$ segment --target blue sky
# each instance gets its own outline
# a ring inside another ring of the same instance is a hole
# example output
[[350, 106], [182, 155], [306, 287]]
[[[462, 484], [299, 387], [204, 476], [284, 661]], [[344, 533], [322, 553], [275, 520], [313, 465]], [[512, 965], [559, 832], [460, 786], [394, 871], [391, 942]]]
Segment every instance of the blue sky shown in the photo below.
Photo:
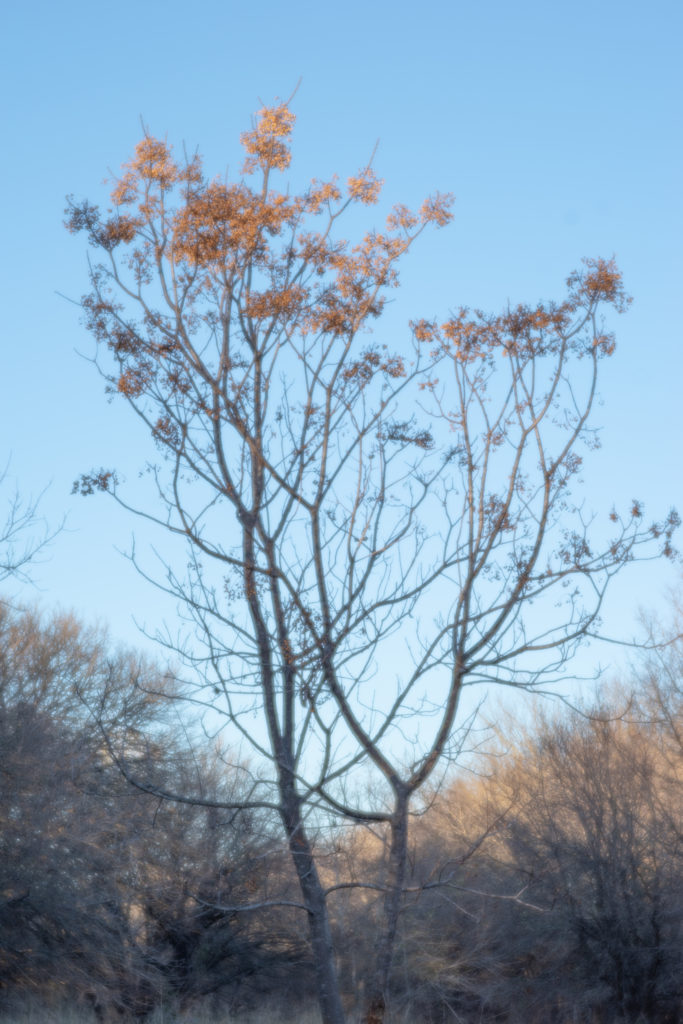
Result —
[[[564, 279], [584, 256], [616, 256], [635, 304], [618, 323], [618, 352], [605, 368], [599, 417], [604, 445], [584, 474], [586, 506], [601, 512], [639, 495], [653, 517], [683, 504], [681, 402], [683, 367], [680, 297], [683, 277], [682, 6], [675, 2], [526, 2], [348, 2], [343, 5], [263, 2], [248, 11], [243, 4], [206, 0], [194, 11], [176, 0], [40, 3], [5, 11], [0, 47], [3, 106], [2, 372], [0, 376], [0, 462], [11, 456], [11, 475], [27, 496], [50, 484], [42, 509], [53, 524], [67, 513], [68, 526], [34, 574], [37, 588], [13, 586], [12, 594], [110, 624], [114, 637], [140, 643], [133, 619], [152, 625], [173, 612], [118, 553], [136, 532], [141, 550], [154, 538], [104, 500], [71, 498], [71, 482], [91, 466], [115, 466], [132, 481], [145, 458], [145, 441], [122, 403], [107, 404], [101, 381], [86, 358], [94, 352], [75, 307], [59, 295], [77, 298], [87, 289], [85, 246], [61, 227], [66, 193], [105, 202], [104, 179], [128, 158], [144, 124], [176, 145], [200, 149], [211, 173], [237, 172], [241, 159], [238, 137], [260, 105], [288, 95], [302, 79], [292, 107], [297, 116], [291, 183], [356, 172], [380, 141], [374, 166], [386, 182], [386, 201], [416, 204], [434, 188], [456, 193], [455, 220], [449, 229], [423, 238], [405, 269], [386, 329], [396, 334], [411, 317], [441, 315], [463, 304], [495, 311], [509, 302], [561, 297]], [[625, 575], [608, 609], [610, 625], [630, 636], [638, 606], [661, 607], [677, 572], [658, 562]]]

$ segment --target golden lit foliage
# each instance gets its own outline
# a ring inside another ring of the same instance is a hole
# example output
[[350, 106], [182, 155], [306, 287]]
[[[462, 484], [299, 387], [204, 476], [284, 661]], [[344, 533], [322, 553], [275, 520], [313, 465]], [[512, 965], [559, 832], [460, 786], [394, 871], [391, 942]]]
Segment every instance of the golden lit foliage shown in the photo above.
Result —
[[[621, 276], [613, 260], [584, 260], [584, 270], [575, 272], [568, 278], [569, 296], [563, 303], [534, 306], [518, 305], [495, 317], [463, 308], [441, 324], [423, 319], [411, 322], [414, 338], [418, 343], [433, 346], [434, 353], [449, 355], [463, 363], [490, 360], [495, 354], [524, 360], [571, 351], [586, 355], [592, 350], [599, 356], [611, 355], [615, 349], [614, 335], [602, 331], [593, 317], [598, 303], [609, 303], [619, 312], [623, 312], [631, 301], [624, 291]], [[587, 332], [583, 330], [588, 324], [593, 328]]]
[[[227, 313], [256, 344], [256, 333], [286, 327], [288, 334], [349, 338], [361, 330], [366, 321], [381, 314], [384, 302], [382, 291], [398, 283], [397, 263], [427, 224], [444, 225], [449, 221], [452, 197], [439, 195], [427, 200], [418, 214], [398, 205], [389, 215], [384, 233], [370, 231], [356, 246], [331, 238], [330, 227], [347, 205], [377, 203], [382, 183], [369, 165], [348, 180], [345, 198], [335, 178], [325, 183], [314, 179], [307, 191], [297, 196], [268, 187], [270, 175], [288, 168], [291, 158], [289, 144], [295, 117], [284, 102], [259, 110], [253, 129], [240, 137], [246, 152], [243, 180], [233, 183], [205, 179], [200, 156], [178, 163], [166, 142], [147, 135], [139, 143], [111, 192], [114, 207], [106, 217], [86, 203], [70, 207], [68, 225], [72, 231], [87, 230], [92, 244], [110, 253], [125, 246], [125, 261], [140, 289], [160, 275], [170, 306], [181, 296], [183, 312], [197, 326], [207, 317], [199, 308], [203, 296], [223, 295]], [[130, 399], [139, 399], [149, 387], [158, 387], [162, 381], [171, 392], [188, 379], [181, 369], [183, 344], [168, 345], [169, 329], [162, 315], [147, 314], [144, 332], [121, 320], [118, 308], [102, 293], [85, 301], [89, 327], [111, 347], [122, 369], [112, 388]], [[406, 373], [400, 357], [380, 358], [374, 367], [366, 354], [345, 366], [341, 380], [364, 384], [375, 370], [396, 379]], [[176, 364], [161, 376], [149, 362], [149, 355]], [[327, 225], [320, 231], [306, 229], [305, 218], [327, 216]]]
[[[288, 168], [294, 116], [284, 102], [259, 110], [252, 130], [240, 136], [246, 153], [242, 181], [207, 180], [198, 154], [177, 162], [168, 143], [148, 135], [140, 141], [111, 193], [114, 206], [105, 217], [88, 202], [70, 205], [68, 225], [72, 231], [86, 231], [92, 244], [107, 254], [114, 268], [102, 265], [93, 271], [94, 291], [82, 301], [88, 327], [114, 354], [119, 371], [110, 377], [109, 390], [137, 404], [161, 402], [161, 414], [149, 420], [156, 441], [175, 451], [195, 415], [234, 425], [242, 437], [250, 416], [246, 402], [258, 384], [244, 374], [253, 359], [262, 360], [272, 344], [293, 346], [298, 359], [306, 363], [315, 344], [330, 359], [332, 390], [343, 404], [352, 401], [376, 381], [384, 395], [411, 379], [453, 431], [462, 430], [466, 411], [449, 408], [437, 366], [451, 366], [463, 386], [486, 390], [488, 376], [500, 358], [507, 362], [516, 399], [500, 420], [482, 432], [491, 452], [501, 448], [515, 419], [532, 414], [533, 400], [523, 376], [541, 358], [560, 375], [570, 354], [591, 363], [614, 352], [614, 338], [596, 317], [600, 306], [607, 304], [622, 312], [630, 303], [614, 260], [590, 259], [567, 279], [568, 292], [564, 302], [513, 306], [497, 316], [461, 307], [445, 320], [413, 320], [414, 359], [374, 345], [359, 347], [357, 339], [383, 311], [387, 289], [398, 286], [398, 263], [427, 225], [442, 226], [450, 222], [453, 196], [436, 192], [416, 212], [399, 203], [390, 210], [383, 230], [369, 230], [355, 245], [334, 235], [337, 219], [349, 206], [378, 203], [382, 183], [370, 165], [348, 178], [344, 194], [335, 175], [330, 181], [315, 180], [299, 195], [271, 187], [271, 176]], [[378, 437], [427, 450], [434, 444], [431, 427], [384, 423]], [[507, 497], [499, 509], [491, 495], [484, 496], [481, 522], [492, 532], [510, 532], [514, 526]], [[133, 273], [127, 295], [140, 301], [142, 316], [137, 322], [125, 315], [121, 301], [112, 301], [112, 282], [121, 285], [124, 265]], [[558, 549], [563, 566], [588, 566], [592, 551], [569, 532]], [[557, 485], [563, 489], [582, 463], [568, 454], [555, 467]], [[155, 280], [160, 289], [162, 308], [150, 308], [142, 293]], [[674, 520], [653, 527], [669, 554]], [[514, 577], [525, 585], [528, 575], [525, 556], [512, 559]], [[217, 345], [197, 349], [194, 338], [207, 332]], [[622, 540], [614, 540], [613, 557], [622, 557]], [[302, 405], [321, 407], [309, 394]]]
[[267, 172], [272, 169], [285, 170], [291, 162], [291, 152], [286, 141], [293, 129], [295, 117], [284, 102], [272, 107], [265, 107], [258, 111], [255, 130], [241, 134], [241, 141], [248, 155], [243, 166], [244, 173], [250, 173], [258, 167]]
[[[381, 182], [369, 166], [348, 179], [346, 200], [335, 180], [324, 182], [313, 180], [307, 192], [297, 197], [267, 188], [270, 173], [287, 169], [291, 158], [289, 142], [295, 119], [285, 103], [259, 110], [253, 130], [240, 136], [247, 155], [243, 169], [247, 177], [260, 174], [260, 185], [253, 187], [246, 180], [230, 184], [204, 179], [201, 159], [196, 155], [182, 166], [175, 161], [168, 143], [149, 136], [142, 139], [111, 193], [115, 208], [106, 219], [86, 204], [70, 208], [70, 230], [88, 230], [92, 242], [110, 252], [121, 244], [133, 247], [126, 259], [139, 284], [147, 284], [158, 267], [175, 288], [185, 288], [188, 299], [204, 290], [234, 286], [231, 300], [250, 321], [287, 320], [304, 332], [340, 334], [358, 331], [367, 317], [378, 316], [383, 304], [379, 291], [398, 282], [396, 264], [427, 222], [441, 226], [450, 220], [451, 196], [437, 196], [426, 202], [418, 216], [400, 205], [388, 216], [386, 234], [368, 233], [360, 244], [350, 248], [347, 243], [330, 240], [330, 224], [349, 203], [370, 204], [378, 201]], [[140, 376], [127, 369], [116, 387], [122, 394], [138, 397]], [[317, 216], [326, 212], [330, 222], [323, 233], [303, 229], [305, 215]], [[245, 288], [243, 275], [256, 269], [262, 274], [257, 283], [253, 278]], [[105, 302], [98, 305], [97, 318], [107, 317], [112, 311]], [[327, 278], [316, 287], [309, 275]]]
[[349, 196], [367, 205], [372, 205], [378, 201], [383, 182], [377, 178], [371, 168], [368, 167], [360, 171], [357, 176], [349, 177], [347, 184]]
[[[421, 318], [412, 322], [414, 360], [372, 344], [361, 347], [357, 339], [383, 311], [387, 289], [398, 286], [398, 263], [427, 225], [442, 226], [450, 222], [453, 196], [436, 192], [415, 211], [397, 203], [386, 216], [383, 230], [370, 230], [355, 244], [335, 236], [336, 221], [349, 206], [378, 203], [382, 183], [368, 163], [340, 189], [336, 175], [326, 182], [314, 178], [301, 194], [272, 187], [271, 178], [291, 165], [290, 144], [295, 118], [285, 102], [259, 110], [252, 129], [240, 137], [246, 153], [241, 181], [207, 180], [198, 154], [178, 162], [167, 142], [145, 135], [111, 191], [113, 207], [106, 216], [86, 202], [69, 206], [68, 228], [88, 233], [91, 244], [106, 253], [112, 265], [93, 269], [93, 292], [83, 300], [87, 326], [114, 354], [119, 370], [109, 378], [109, 390], [137, 404], [161, 402], [161, 415], [149, 419], [156, 441], [175, 451], [195, 415], [234, 425], [242, 437], [250, 414], [245, 404], [257, 383], [245, 372], [253, 359], [262, 360], [272, 344], [291, 345], [303, 364], [316, 345], [331, 368], [330, 386], [342, 403], [352, 402], [375, 380], [384, 395], [411, 379], [453, 431], [462, 430], [466, 411], [449, 408], [439, 367], [449, 366], [463, 386], [486, 390], [488, 376], [500, 358], [507, 363], [516, 399], [501, 419], [482, 433], [492, 453], [502, 446], [516, 417], [531, 415], [534, 401], [523, 380], [526, 369], [547, 358], [554, 390], [570, 354], [591, 363], [614, 352], [614, 339], [596, 315], [605, 303], [622, 312], [630, 302], [613, 259], [589, 259], [567, 279], [568, 292], [564, 302], [513, 306], [497, 316], [462, 307], [443, 321]], [[383, 424], [378, 437], [428, 450], [434, 442], [431, 427]], [[494, 532], [511, 530], [509, 499], [499, 508], [488, 494], [483, 501], [481, 522]], [[126, 265], [134, 279], [126, 294], [140, 303], [142, 318], [133, 321], [112, 295]], [[575, 567], [589, 563], [591, 552], [569, 533], [560, 546], [561, 563]], [[582, 462], [567, 455], [556, 466], [557, 485], [564, 488]], [[163, 301], [159, 309], [148, 305], [142, 291], [156, 281]], [[669, 553], [673, 520], [654, 527]], [[515, 577], [526, 580], [525, 558], [516, 555]], [[216, 345], [195, 348], [195, 337], [208, 334]], [[321, 407], [310, 395], [302, 403], [308, 408]], [[615, 541], [614, 557], [622, 555], [621, 541]]]

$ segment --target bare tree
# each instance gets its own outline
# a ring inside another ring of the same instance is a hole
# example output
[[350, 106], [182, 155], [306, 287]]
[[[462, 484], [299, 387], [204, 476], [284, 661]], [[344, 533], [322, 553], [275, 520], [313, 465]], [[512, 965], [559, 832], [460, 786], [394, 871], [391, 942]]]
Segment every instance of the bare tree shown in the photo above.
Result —
[[[247, 767], [228, 763], [210, 749], [188, 751], [184, 733], [157, 694], [170, 692], [168, 678], [155, 664], [129, 651], [113, 651], [103, 631], [85, 627], [69, 615], [42, 616], [33, 611], [15, 611], [0, 605], [0, 1012], [31, 995], [47, 1003], [90, 1002], [96, 1009], [147, 1014], [162, 997], [187, 1001], [220, 990], [225, 998], [247, 998], [257, 986], [262, 993], [292, 962], [304, 943], [289, 925], [289, 940], [281, 908], [240, 919], [215, 907], [268, 891], [263, 878], [282, 895], [288, 886], [274, 869], [285, 858], [282, 841], [275, 842], [273, 821], [250, 811], [219, 813], [216, 808], [166, 803], [128, 786], [109, 754], [126, 750], [140, 773], [160, 787], [201, 789], [207, 800], [237, 800], [252, 784]], [[97, 711], [106, 739], [94, 727], [84, 702]], [[295, 974], [299, 983], [311, 973], [307, 964]], [[259, 975], [250, 990], [248, 976]]]
[[609, 698], [582, 710], [540, 717], [526, 728], [509, 717], [498, 722], [500, 746], [470, 762], [474, 772], [441, 789], [414, 837], [410, 861], [419, 897], [407, 905], [399, 929], [400, 969], [392, 987], [394, 1004], [402, 1000], [417, 1020], [454, 1019], [517, 1023], [573, 1020], [668, 1022], [678, 1020], [681, 1002], [682, 900], [680, 749], [678, 753], [679, 779], [673, 780], [671, 750], [663, 744], [659, 722], [627, 721], [623, 711], [630, 703], [626, 689], [614, 686]]
[[[525, 939], [535, 981], [529, 985], [542, 1020], [552, 1011], [548, 998], [548, 980], [553, 974], [558, 980], [554, 995], [566, 1007], [579, 1005], [605, 1019], [664, 1021], [675, 1019], [680, 1002], [682, 905], [681, 896], [680, 786], [673, 788], [654, 728], [645, 725], [637, 726], [613, 717], [618, 709], [603, 705], [592, 708], [592, 717], [566, 716], [563, 721], [542, 722], [536, 735], [527, 737], [526, 750], [517, 751], [497, 774], [501, 792], [513, 786], [519, 798], [502, 834], [514, 866], [527, 881], [527, 895], [545, 907], [545, 917]], [[550, 939], [546, 948], [555, 947], [552, 957], [544, 966], [537, 940], [545, 933]]]
[[133, 680], [152, 684], [157, 671], [132, 654], [110, 654], [102, 632], [87, 630], [67, 614], [46, 619], [32, 611], [15, 612], [6, 605], [0, 607], [0, 879], [0, 967], [3, 979], [3, 999], [24, 993], [59, 996], [68, 987], [75, 998], [86, 991], [126, 1003], [139, 998], [145, 983], [144, 963], [136, 950], [136, 923], [128, 908], [134, 900], [130, 878], [141, 833], [154, 814], [152, 803], [127, 787], [106, 755], [99, 735], [93, 731], [80, 696], [106, 690], [113, 696], [108, 703], [108, 725], [113, 733], [161, 725], [165, 706], [143, 699]]
[[644, 618], [648, 633], [648, 642], [643, 660], [637, 671], [638, 686], [634, 719], [650, 722], [658, 731], [663, 747], [671, 750], [672, 765], [677, 765], [680, 772], [680, 753], [683, 748], [683, 610], [680, 594], [673, 594], [673, 621], [666, 627], [652, 616]]
[[[54, 538], [59, 529], [53, 532], [49, 529], [39, 513], [40, 496], [36, 499], [31, 498], [23, 500], [18, 491], [14, 490], [7, 496], [5, 519], [0, 525], [0, 585], [12, 577], [24, 580], [28, 579], [27, 571], [30, 563], [35, 561]], [[8, 466], [0, 474], [0, 489], [8, 485]]]
[[[619, 274], [612, 261], [592, 260], [568, 279], [568, 295], [560, 304], [515, 307], [496, 317], [461, 310], [444, 321], [415, 320], [406, 343], [394, 351], [366, 337], [398, 279], [397, 265], [426, 226], [447, 224], [451, 198], [436, 194], [415, 213], [400, 205], [353, 247], [336, 236], [338, 221], [351, 205], [376, 203], [381, 183], [368, 165], [345, 183], [316, 181], [300, 196], [273, 188], [274, 177], [289, 167], [293, 116], [286, 103], [263, 109], [242, 139], [247, 152], [242, 180], [231, 184], [205, 178], [198, 155], [178, 163], [165, 143], [146, 135], [112, 192], [113, 206], [105, 215], [86, 202], [69, 204], [68, 227], [85, 232], [102, 259], [91, 267], [92, 292], [82, 300], [87, 326], [110, 355], [100, 365], [111, 392], [127, 399], [163, 455], [151, 469], [156, 502], [136, 510], [188, 544], [189, 570], [168, 564], [158, 584], [178, 598], [194, 632], [182, 652], [197, 672], [191, 699], [225, 721], [271, 768], [253, 795], [253, 804], [277, 809], [288, 843], [308, 920], [324, 1024], [343, 1021], [327, 904], [339, 890], [325, 885], [316, 856], [316, 829], [338, 817], [381, 824], [391, 837], [382, 885], [385, 906], [365, 1012], [366, 1022], [382, 1022], [405, 876], [410, 802], [459, 744], [456, 714], [465, 685], [489, 681], [533, 689], [559, 679], [578, 644], [595, 632], [607, 585], [643, 544], [670, 552], [677, 515], [647, 527], [639, 502], [596, 525], [571, 497], [571, 484], [595, 438], [590, 425], [599, 369], [615, 347], [601, 320], [601, 308], [627, 306]], [[83, 475], [75, 489], [108, 492], [129, 508], [113, 469]]]

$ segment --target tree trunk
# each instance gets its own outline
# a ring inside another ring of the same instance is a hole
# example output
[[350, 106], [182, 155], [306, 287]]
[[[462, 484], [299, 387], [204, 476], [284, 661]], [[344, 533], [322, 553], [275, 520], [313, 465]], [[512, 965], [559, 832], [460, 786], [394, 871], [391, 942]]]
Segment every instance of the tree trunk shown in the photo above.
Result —
[[332, 939], [325, 895], [319, 877], [310, 843], [304, 828], [297, 799], [294, 794], [289, 794], [284, 804], [282, 816], [288, 838], [289, 847], [307, 910], [310, 937], [322, 1020], [322, 1024], [345, 1024], [345, 1015], [342, 1007]]
[[394, 952], [395, 942], [404, 886], [407, 854], [408, 810], [408, 795], [402, 792], [397, 798], [396, 808], [391, 821], [391, 836], [387, 885], [387, 891], [384, 902], [384, 923], [376, 947], [376, 961], [374, 974], [370, 983], [363, 1024], [384, 1024], [386, 1008], [386, 995], [388, 988]]

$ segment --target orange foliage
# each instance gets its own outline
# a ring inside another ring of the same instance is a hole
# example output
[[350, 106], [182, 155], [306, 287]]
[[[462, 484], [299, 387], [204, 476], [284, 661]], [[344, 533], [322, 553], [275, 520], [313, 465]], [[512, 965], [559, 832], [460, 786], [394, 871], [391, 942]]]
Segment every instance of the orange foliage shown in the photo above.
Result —
[[[247, 155], [242, 169], [247, 178], [237, 184], [205, 179], [199, 156], [178, 164], [166, 142], [147, 135], [140, 141], [111, 193], [115, 209], [108, 218], [101, 218], [95, 207], [72, 207], [68, 226], [73, 230], [87, 229], [92, 243], [110, 251], [119, 246], [131, 246], [126, 259], [139, 288], [149, 283], [160, 272], [176, 294], [183, 289], [193, 303], [201, 293], [226, 287], [252, 325], [280, 322], [305, 334], [341, 336], [358, 331], [368, 318], [379, 316], [384, 305], [381, 291], [398, 283], [397, 262], [428, 223], [443, 226], [450, 218], [450, 197], [438, 196], [427, 200], [418, 214], [399, 204], [387, 217], [385, 233], [370, 232], [354, 247], [330, 237], [331, 224], [349, 203], [372, 204], [378, 201], [382, 183], [369, 166], [347, 179], [347, 191], [344, 197], [335, 177], [329, 181], [313, 180], [308, 190], [297, 197], [267, 187], [271, 173], [287, 169], [291, 159], [289, 142], [296, 118], [284, 102], [259, 110], [253, 129], [240, 136]], [[116, 333], [126, 335], [126, 344], [115, 349], [123, 360], [121, 373], [114, 384], [118, 391], [134, 399], [144, 390], [145, 374], [141, 375], [128, 342], [132, 332], [110, 322], [108, 342]], [[305, 216], [327, 214], [328, 228], [319, 232], [306, 230]], [[103, 324], [115, 315], [101, 304], [97, 319], [103, 337]], [[244, 275], [257, 271], [260, 277], [246, 285]], [[248, 176], [259, 174], [260, 182], [252, 186]]]
[[356, 176], [349, 177], [347, 181], [347, 188], [350, 197], [363, 203], [369, 205], [377, 203], [383, 182], [383, 181], [377, 178], [371, 168], [367, 167]]
[[291, 152], [286, 142], [282, 141], [291, 134], [295, 121], [295, 117], [286, 104], [282, 103], [274, 107], [264, 107], [258, 112], [255, 130], [241, 134], [241, 140], [248, 154], [243, 166], [243, 172], [249, 174], [258, 167], [264, 170], [276, 169], [283, 170], [289, 166], [291, 159]]
[[314, 179], [306, 199], [306, 206], [309, 211], [316, 214], [320, 212], [323, 206], [328, 206], [332, 203], [338, 202], [341, 198], [341, 192], [336, 183], [336, 178], [329, 182], [319, 182]]
[[610, 303], [620, 312], [624, 312], [632, 300], [624, 291], [621, 275], [616, 265], [614, 258], [608, 260], [587, 258], [582, 261], [585, 270], [574, 272], [567, 280], [572, 300], [578, 305], [585, 301], [594, 302], [600, 301]]
[[374, 377], [376, 372], [380, 372], [391, 378], [397, 379], [406, 376], [406, 370], [403, 358], [397, 355], [383, 357], [374, 349], [369, 349], [364, 352], [359, 359], [352, 363], [343, 370], [342, 376], [345, 381], [357, 381], [361, 387]]
[[162, 194], [170, 189], [180, 178], [179, 167], [172, 161], [170, 148], [165, 143], [150, 136], [145, 136], [136, 146], [134, 159], [125, 166], [125, 172], [112, 191], [112, 200], [117, 206], [130, 205], [140, 201], [141, 196], [146, 196], [146, 200], [140, 203], [140, 212], [149, 215], [156, 211], [157, 207], [156, 201], [152, 199], [151, 186], [156, 186]]
[[[87, 231], [93, 244], [111, 253], [119, 246], [127, 249], [126, 261], [139, 290], [155, 279], [161, 280], [171, 310], [168, 322], [162, 314], [145, 313], [147, 335], [119, 316], [119, 311], [98, 288], [85, 303], [89, 326], [114, 351], [120, 370], [111, 381], [112, 389], [134, 400], [153, 388], [182, 399], [188, 395], [197, 357], [187, 344], [187, 333], [203, 322], [215, 330], [219, 317], [214, 305], [218, 298], [225, 324], [233, 322], [250, 348], [275, 330], [288, 336], [342, 338], [348, 346], [356, 334], [383, 311], [386, 290], [398, 284], [398, 262], [427, 225], [444, 226], [452, 219], [453, 195], [437, 193], [427, 198], [416, 213], [399, 203], [388, 213], [384, 231], [370, 231], [354, 246], [331, 235], [337, 218], [349, 204], [376, 204], [383, 184], [369, 165], [348, 179], [345, 196], [334, 177], [328, 181], [314, 180], [300, 196], [269, 187], [272, 173], [285, 170], [291, 161], [290, 139], [296, 118], [284, 102], [259, 110], [252, 130], [242, 134], [245, 180], [233, 183], [205, 179], [199, 155], [178, 163], [166, 142], [147, 135], [140, 141], [112, 191], [113, 209], [105, 219], [88, 203], [70, 208], [69, 229]], [[613, 353], [614, 337], [596, 329], [594, 314], [599, 303], [609, 303], [622, 311], [628, 303], [614, 260], [589, 260], [568, 279], [569, 295], [560, 305], [517, 306], [496, 317], [461, 309], [442, 323], [422, 318], [411, 323], [414, 340], [431, 361], [447, 357], [463, 364], [491, 361], [496, 354], [519, 361], [571, 351], [595, 358]], [[339, 381], [363, 387], [375, 376], [399, 380], [409, 373], [401, 356], [383, 357], [374, 348], [355, 355], [348, 347], [340, 365]], [[320, 232], [308, 229], [307, 217], [326, 217]], [[433, 377], [417, 385], [432, 392], [438, 381]], [[152, 366], [161, 359], [167, 362], [163, 373], [155, 373]], [[214, 312], [201, 303], [210, 296]], [[197, 397], [198, 409], [206, 401]]]
[[454, 200], [453, 194], [448, 193], [444, 194], [436, 192], [433, 196], [427, 198], [423, 203], [420, 209], [420, 217], [423, 224], [433, 223], [440, 228], [448, 224], [452, 218], [451, 210]]

